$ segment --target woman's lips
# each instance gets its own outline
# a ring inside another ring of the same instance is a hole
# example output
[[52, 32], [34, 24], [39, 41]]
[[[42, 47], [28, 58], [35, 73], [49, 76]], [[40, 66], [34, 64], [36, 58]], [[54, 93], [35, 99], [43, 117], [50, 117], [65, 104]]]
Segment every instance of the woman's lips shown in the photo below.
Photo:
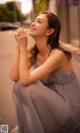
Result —
[[36, 30], [36, 28], [30, 28], [30, 31], [32, 31]]

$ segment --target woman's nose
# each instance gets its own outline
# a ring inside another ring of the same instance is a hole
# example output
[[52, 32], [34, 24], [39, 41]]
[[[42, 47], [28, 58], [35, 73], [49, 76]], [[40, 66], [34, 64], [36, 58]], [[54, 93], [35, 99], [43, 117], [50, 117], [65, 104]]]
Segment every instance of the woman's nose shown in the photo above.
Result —
[[35, 24], [35, 20], [34, 23], [33, 21], [31, 25], [34, 26]]

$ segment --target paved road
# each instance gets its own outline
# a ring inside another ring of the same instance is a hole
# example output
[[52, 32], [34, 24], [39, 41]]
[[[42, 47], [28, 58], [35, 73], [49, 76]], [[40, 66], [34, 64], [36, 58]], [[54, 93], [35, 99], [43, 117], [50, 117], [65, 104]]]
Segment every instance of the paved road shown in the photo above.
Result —
[[[10, 69], [11, 61], [13, 56], [14, 50], [15, 52], [16, 42], [14, 36], [14, 31], [6, 31], [4, 32], [0, 32], [0, 124], [8, 124], [10, 129], [10, 130], [14, 128], [17, 125], [16, 118], [15, 110], [13, 101], [12, 96], [12, 89], [13, 83], [10, 79], [9, 77], [10, 73]], [[80, 75], [80, 58], [76, 58], [79, 56], [76, 57], [76, 55], [74, 59], [73, 57], [73, 61], [74, 67], [79, 77]], [[29, 44], [35, 43], [34, 42], [29, 36]], [[72, 47], [71, 49], [73, 49]], [[74, 54], [74, 51], [73, 52]]]
[[[16, 118], [14, 105], [12, 97], [12, 89], [13, 83], [10, 79], [9, 77], [10, 75], [10, 71], [11, 61], [13, 56], [14, 50], [15, 52], [16, 42], [14, 36], [14, 31], [7, 31], [3, 32], [0, 32], [0, 125], [3, 124], [8, 124], [9, 126], [9, 128], [10, 130], [14, 128], [15, 127], [17, 122], [16, 123]], [[34, 42], [29, 36], [29, 44], [33, 43]]]

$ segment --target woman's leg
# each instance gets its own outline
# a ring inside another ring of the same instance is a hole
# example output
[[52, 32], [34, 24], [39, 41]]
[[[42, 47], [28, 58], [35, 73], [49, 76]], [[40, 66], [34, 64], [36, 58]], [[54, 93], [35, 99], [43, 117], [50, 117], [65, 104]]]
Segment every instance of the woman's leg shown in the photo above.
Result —
[[62, 133], [62, 130], [60, 124], [64, 124], [67, 120], [69, 116], [68, 110], [67, 110], [65, 101], [55, 92], [50, 89], [39, 83], [35, 83], [28, 86], [22, 86], [19, 82], [14, 85], [13, 90], [14, 101], [15, 103], [16, 109], [18, 120], [19, 125], [20, 133]]
[[[20, 131], [18, 132], [23, 133], [44, 133], [43, 130], [41, 123], [34, 107], [32, 103], [30, 95], [31, 91], [31, 89], [33, 89], [37, 86], [34, 84], [27, 86], [23, 86], [19, 83], [21, 82], [17, 82], [17, 84], [16, 82], [13, 88], [13, 97], [16, 109], [17, 116], [19, 129]], [[34, 123], [33, 121], [34, 118]]]
[[[15, 106], [17, 119], [18, 125], [18, 127], [19, 133], [25, 133], [29, 132], [29, 129], [27, 120], [26, 116], [27, 117], [24, 110], [22, 102], [19, 98], [18, 95], [17, 96], [19, 89], [18, 91], [18, 87], [17, 84], [16, 84], [13, 89], [13, 98]], [[27, 111], [27, 107], [26, 105], [26, 109]], [[26, 130], [26, 131], [23, 130], [27, 129]], [[26, 122], [26, 126], [25, 124]], [[26, 128], [25, 129], [25, 127], [26, 127]]]
[[43, 85], [40, 85], [34, 89], [32, 89], [30, 94], [32, 103], [33, 103], [34, 107], [35, 108], [41, 122], [43, 129], [44, 133], [69, 133], [69, 131], [68, 131], [66, 127], [66, 130], [63, 126], [67, 121], [69, 118], [69, 112], [67, 103], [64, 99], [63, 97], [62, 97], [57, 93]]

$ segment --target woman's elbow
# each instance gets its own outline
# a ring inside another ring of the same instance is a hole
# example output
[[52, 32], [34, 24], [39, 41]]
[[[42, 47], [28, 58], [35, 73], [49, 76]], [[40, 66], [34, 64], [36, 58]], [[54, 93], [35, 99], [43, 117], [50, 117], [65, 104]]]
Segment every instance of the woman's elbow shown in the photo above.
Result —
[[10, 75], [10, 79], [13, 81], [15, 81], [15, 82], [19, 80], [19, 78], [15, 76]]
[[23, 79], [20, 78], [20, 81], [21, 85], [25, 86], [29, 84], [27, 80]]
[[25, 81], [20, 80], [21, 85], [25, 86], [28, 85]]

